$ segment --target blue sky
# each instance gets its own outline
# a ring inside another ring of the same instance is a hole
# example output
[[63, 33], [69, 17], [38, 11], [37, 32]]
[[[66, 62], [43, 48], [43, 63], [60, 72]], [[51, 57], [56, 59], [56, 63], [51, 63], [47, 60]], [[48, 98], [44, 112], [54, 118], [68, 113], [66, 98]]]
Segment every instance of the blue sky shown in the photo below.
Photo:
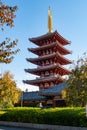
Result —
[[20, 53], [15, 56], [15, 58], [12, 63], [7, 65], [5, 64], [0, 64], [0, 72], [4, 73], [6, 71], [10, 71], [14, 76], [14, 78], [18, 85], [22, 90], [25, 90], [27, 87], [29, 91], [33, 91], [38, 89], [39, 88], [28, 85], [23, 84], [22, 81], [23, 80], [35, 78], [35, 77], [36, 76], [25, 73], [24, 69], [31, 68], [35, 66], [31, 64], [26, 61], [26, 58], [33, 57], [35, 56], [26, 50], [29, 47], [35, 47], [35, 45], [31, 44], [28, 39], [32, 37], [36, 37], [47, 33], [48, 29], [47, 27], [48, 25], [47, 20], [48, 22], [48, 10], [49, 6], [50, 6], [52, 10], [53, 22], [53, 31], [57, 30], [62, 36], [72, 42], [71, 43], [71, 44], [65, 47], [68, 49], [72, 51], [72, 55], [68, 55], [67, 57], [72, 60], [76, 60], [85, 52], [87, 52], [87, 0], [25, 0], [27, 1], [21, 0], [3, 0], [4, 2], [5, 3], [12, 6], [17, 5], [18, 7], [18, 9], [16, 13], [16, 17], [14, 21], [15, 26], [13, 28], [5, 27], [4, 33], [0, 31], [0, 42], [1, 42], [6, 38], [4, 37], [9, 37], [13, 40], [17, 38], [19, 40], [17, 48], [20, 48]]

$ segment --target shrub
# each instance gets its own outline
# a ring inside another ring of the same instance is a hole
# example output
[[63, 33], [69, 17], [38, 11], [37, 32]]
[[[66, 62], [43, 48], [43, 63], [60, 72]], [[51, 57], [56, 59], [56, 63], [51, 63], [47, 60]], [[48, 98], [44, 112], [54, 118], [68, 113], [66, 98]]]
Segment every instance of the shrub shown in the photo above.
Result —
[[50, 124], [57, 125], [72, 126], [76, 126], [87, 127], [87, 120], [85, 110], [85, 108], [49, 108], [45, 109], [43, 108], [23, 107], [24, 108], [17, 107], [19, 108], [15, 108], [7, 109], [2, 113], [0, 113], [0, 120], [6, 121], [21, 122], [41, 124]]

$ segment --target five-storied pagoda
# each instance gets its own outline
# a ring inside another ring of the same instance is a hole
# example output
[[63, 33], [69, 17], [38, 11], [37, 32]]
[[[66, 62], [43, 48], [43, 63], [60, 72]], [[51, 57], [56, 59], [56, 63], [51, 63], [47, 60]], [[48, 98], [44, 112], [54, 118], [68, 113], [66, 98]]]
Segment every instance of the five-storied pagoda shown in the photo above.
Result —
[[[24, 80], [23, 82], [27, 84], [34, 85], [39, 87], [39, 90], [38, 95], [41, 96], [45, 96], [45, 98], [43, 98], [44, 101], [43, 102], [45, 101], [45, 105], [49, 104], [49, 101], [52, 105], [53, 106], [57, 106], [56, 103], [53, 102], [54, 100], [61, 99], [61, 91], [64, 87], [64, 79], [63, 77], [70, 74], [70, 71], [64, 67], [64, 65], [71, 64], [72, 62], [66, 58], [65, 59], [65, 55], [70, 54], [71, 54], [71, 51], [67, 50], [64, 46], [68, 44], [70, 44], [70, 42], [61, 36], [57, 31], [53, 32], [52, 31], [52, 13], [50, 8], [49, 7], [48, 14], [48, 33], [44, 35], [35, 38], [31, 38], [28, 40], [39, 47], [33, 48], [28, 48], [29, 51], [37, 55], [39, 57], [33, 58], [28, 58], [26, 59], [27, 61], [37, 65], [37, 67], [32, 69], [25, 69], [25, 73], [26, 72], [39, 76], [38, 78], [31, 80]], [[42, 101], [42, 98], [41, 100], [39, 101]], [[50, 101], [47, 100], [49, 99]], [[25, 93], [24, 95], [26, 95]]]

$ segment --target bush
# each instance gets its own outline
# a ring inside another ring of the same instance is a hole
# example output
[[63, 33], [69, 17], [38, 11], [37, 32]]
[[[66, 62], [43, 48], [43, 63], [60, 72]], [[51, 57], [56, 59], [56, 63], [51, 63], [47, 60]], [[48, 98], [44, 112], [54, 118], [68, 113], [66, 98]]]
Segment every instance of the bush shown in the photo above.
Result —
[[87, 120], [85, 110], [85, 108], [46, 108], [48, 109], [40, 108], [34, 108], [30, 107], [32, 108], [24, 107], [23, 108], [17, 107], [19, 108], [15, 108], [7, 109], [3, 112], [5, 113], [0, 113], [0, 120], [6, 121], [21, 122], [41, 124], [48, 124], [69, 126], [76, 126], [87, 127]]

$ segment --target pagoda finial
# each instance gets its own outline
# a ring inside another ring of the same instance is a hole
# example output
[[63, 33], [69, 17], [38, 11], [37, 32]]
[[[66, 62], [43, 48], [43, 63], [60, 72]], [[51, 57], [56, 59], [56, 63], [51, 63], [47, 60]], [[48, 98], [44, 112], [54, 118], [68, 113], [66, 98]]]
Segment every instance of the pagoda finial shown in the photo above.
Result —
[[51, 33], [52, 31], [52, 12], [50, 8], [50, 7], [49, 5], [48, 16], [48, 32]]

